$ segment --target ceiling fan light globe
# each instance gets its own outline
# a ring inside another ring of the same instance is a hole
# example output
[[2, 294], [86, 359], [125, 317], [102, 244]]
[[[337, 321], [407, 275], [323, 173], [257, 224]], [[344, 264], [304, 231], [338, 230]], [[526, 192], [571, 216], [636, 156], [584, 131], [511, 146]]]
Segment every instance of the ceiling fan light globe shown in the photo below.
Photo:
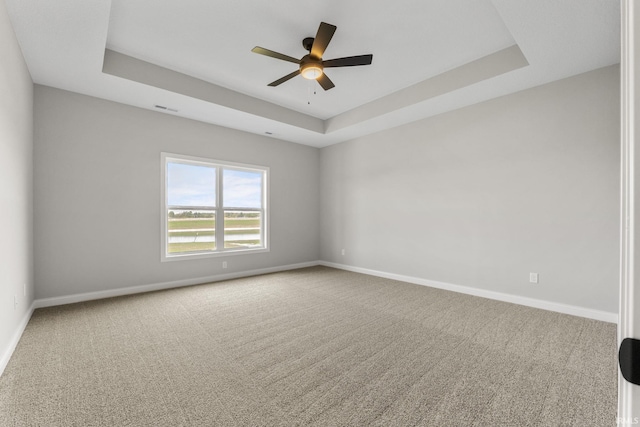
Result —
[[312, 80], [317, 80], [323, 73], [322, 67], [318, 65], [314, 64], [306, 64], [308, 65], [302, 67], [301, 70], [301, 74], [305, 79]]

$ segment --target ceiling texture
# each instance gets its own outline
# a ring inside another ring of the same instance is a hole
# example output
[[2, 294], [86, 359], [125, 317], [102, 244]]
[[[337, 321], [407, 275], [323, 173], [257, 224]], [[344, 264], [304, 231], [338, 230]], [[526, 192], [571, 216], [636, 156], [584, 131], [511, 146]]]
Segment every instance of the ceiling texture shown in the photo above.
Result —
[[[142, 108], [317, 147], [326, 146], [616, 63], [620, 60], [620, 8], [618, 0], [370, 0], [366, 1], [256, 0], [231, 1], [213, 0], [5, 0], [33, 82]], [[326, 69], [336, 87], [328, 91], [299, 76], [274, 88], [267, 84], [296, 70], [297, 65], [250, 52], [256, 45], [298, 58], [306, 54], [301, 40], [315, 35], [321, 20], [338, 27], [322, 59], [373, 53], [372, 65]]]

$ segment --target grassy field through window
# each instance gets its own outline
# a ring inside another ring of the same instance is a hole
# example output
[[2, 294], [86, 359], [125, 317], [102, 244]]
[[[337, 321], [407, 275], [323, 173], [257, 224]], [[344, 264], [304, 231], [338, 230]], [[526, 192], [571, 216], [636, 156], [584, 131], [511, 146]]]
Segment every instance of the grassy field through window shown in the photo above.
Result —
[[[168, 252], [172, 254], [189, 252], [212, 251], [216, 249], [215, 234], [216, 222], [215, 218], [168, 218]], [[248, 217], [237, 217], [238, 213], [233, 212], [225, 219], [224, 224], [225, 248], [255, 247], [260, 244], [260, 233], [261, 219], [258, 213], [250, 213]]]

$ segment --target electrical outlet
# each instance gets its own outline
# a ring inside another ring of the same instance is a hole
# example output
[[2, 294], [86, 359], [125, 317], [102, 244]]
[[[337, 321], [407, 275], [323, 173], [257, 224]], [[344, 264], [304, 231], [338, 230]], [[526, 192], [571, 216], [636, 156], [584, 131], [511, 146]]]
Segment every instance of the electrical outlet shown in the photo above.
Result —
[[341, 251], [341, 255], [345, 256], [344, 255], [346, 254], [346, 250], [343, 248]]
[[539, 278], [538, 273], [530, 273], [530, 275], [529, 279], [530, 283], [538, 283]]
[[227, 268], [227, 261], [223, 261], [222, 264], [222, 268], [225, 269]]

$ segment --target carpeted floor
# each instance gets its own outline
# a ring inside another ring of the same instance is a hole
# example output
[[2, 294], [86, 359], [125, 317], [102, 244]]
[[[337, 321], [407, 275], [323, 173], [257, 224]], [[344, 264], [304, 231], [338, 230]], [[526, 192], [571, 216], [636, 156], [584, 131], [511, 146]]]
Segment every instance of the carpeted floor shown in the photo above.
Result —
[[0, 426], [482, 426], [615, 426], [617, 382], [616, 325], [379, 278], [321, 267], [298, 270], [179, 289], [36, 310], [0, 382]]

